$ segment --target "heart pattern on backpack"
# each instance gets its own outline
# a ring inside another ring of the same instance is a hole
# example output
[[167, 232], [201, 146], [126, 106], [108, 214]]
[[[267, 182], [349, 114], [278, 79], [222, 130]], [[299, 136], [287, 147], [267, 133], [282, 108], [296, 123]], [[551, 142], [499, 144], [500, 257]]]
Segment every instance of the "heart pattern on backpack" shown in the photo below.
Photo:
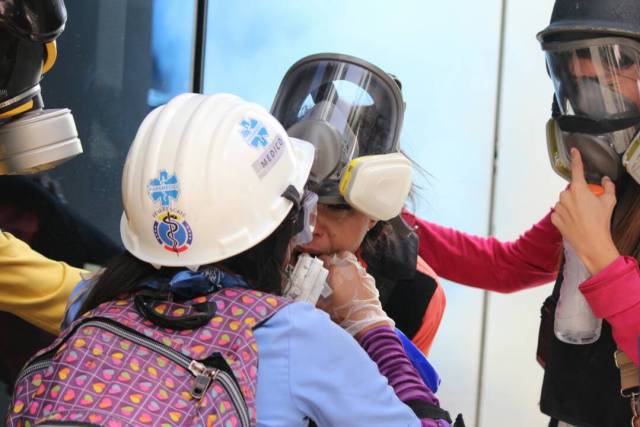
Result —
[[[179, 305], [169, 302], [158, 305], [154, 309], [173, 315], [181, 315], [190, 310], [189, 305], [211, 301], [216, 302], [217, 314], [203, 327], [193, 330], [174, 331], [156, 326], [141, 317], [135, 308], [132, 298], [105, 303], [69, 326], [52, 345], [38, 353], [27, 366], [44, 357], [49, 364], [21, 378], [17, 383], [7, 426], [23, 426], [39, 421], [73, 421], [113, 427], [122, 427], [133, 424], [147, 426], [199, 425], [206, 426], [240, 426], [240, 419], [228, 392], [217, 382], [212, 382], [202, 399], [194, 399], [190, 391], [194, 376], [186, 369], [163, 354], [95, 324], [83, 325], [95, 318], [108, 318], [116, 324], [124, 325], [135, 332], [194, 360], [204, 360], [215, 353], [220, 353], [232, 371], [246, 402], [252, 425], [256, 422], [255, 400], [258, 369], [256, 344], [252, 329], [290, 302], [261, 292], [236, 288], [223, 290], [205, 297], [200, 297]], [[50, 354], [55, 355], [50, 360], [45, 358]]]

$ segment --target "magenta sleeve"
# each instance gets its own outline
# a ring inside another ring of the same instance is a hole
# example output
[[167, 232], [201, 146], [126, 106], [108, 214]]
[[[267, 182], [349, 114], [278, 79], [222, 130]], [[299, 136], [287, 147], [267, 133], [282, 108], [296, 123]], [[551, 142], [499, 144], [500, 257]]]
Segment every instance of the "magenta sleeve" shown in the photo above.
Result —
[[607, 267], [581, 284], [580, 289], [597, 317], [606, 319], [611, 326], [614, 339], [618, 347], [638, 365], [639, 361], [638, 346], [638, 337], [640, 333], [640, 272], [637, 261], [631, 257], [620, 256]]
[[558, 272], [560, 257], [562, 253], [562, 236], [551, 222], [549, 213], [540, 221], [514, 241], [503, 242], [491, 237], [474, 236], [460, 231], [434, 224], [416, 217], [405, 211], [402, 216], [417, 232], [420, 244], [419, 255], [442, 277], [455, 282], [483, 289], [508, 293], [554, 281]]

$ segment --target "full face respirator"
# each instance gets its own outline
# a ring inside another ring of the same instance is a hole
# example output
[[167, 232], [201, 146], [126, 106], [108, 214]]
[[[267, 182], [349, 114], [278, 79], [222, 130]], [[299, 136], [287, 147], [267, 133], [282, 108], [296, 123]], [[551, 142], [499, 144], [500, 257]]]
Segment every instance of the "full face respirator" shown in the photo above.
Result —
[[347, 55], [331, 54], [319, 54], [304, 58], [292, 66], [286, 74], [277, 93], [271, 112], [283, 125], [289, 135], [312, 143], [316, 149], [314, 162], [307, 187], [318, 195], [320, 204], [347, 204], [376, 220], [388, 220], [400, 214], [411, 187], [412, 169], [410, 161], [399, 151], [398, 142], [405, 108], [399, 86], [392, 77], [370, 63]]
[[[567, 180], [571, 180], [570, 151], [574, 148], [578, 149], [583, 160], [585, 177], [595, 195], [603, 190], [598, 186], [605, 175], [614, 181], [621, 178], [626, 171], [636, 182], [640, 182], [640, 43], [632, 39], [618, 36], [602, 37], [585, 36], [579, 32], [572, 36], [580, 38], [567, 40], [572, 34], [564, 34], [565, 39], [541, 43], [546, 55], [547, 68], [555, 88], [555, 96], [552, 111], [552, 118], [547, 125], [547, 141], [550, 160], [554, 171]], [[579, 285], [591, 276], [568, 239], [564, 239], [563, 279], [554, 316], [554, 332], [557, 339], [565, 343], [581, 345], [594, 343], [600, 337], [602, 320], [596, 317], [579, 289]]]
[[626, 171], [640, 184], [640, 49], [640, 43], [631, 39], [619, 37], [604, 37], [570, 41], [543, 43], [548, 70], [555, 87], [552, 118], [547, 124], [547, 141], [550, 160], [553, 170], [564, 178], [570, 181], [570, 150], [575, 147], [581, 152], [587, 181], [592, 184], [600, 184], [602, 177], [607, 176], [616, 182]]
[[63, 32], [66, 21], [66, 10], [62, 0], [1, 0], [0, 5], [0, 175], [37, 173], [51, 168], [81, 153], [82, 149], [73, 117], [68, 109], [44, 110], [40, 90], [40, 80], [54, 65], [57, 55], [55, 39]]

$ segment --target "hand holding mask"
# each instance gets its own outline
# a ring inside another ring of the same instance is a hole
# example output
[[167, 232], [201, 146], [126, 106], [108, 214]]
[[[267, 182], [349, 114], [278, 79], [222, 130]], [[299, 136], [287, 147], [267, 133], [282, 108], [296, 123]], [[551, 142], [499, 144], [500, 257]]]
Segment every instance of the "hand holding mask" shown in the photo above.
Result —
[[560, 194], [560, 198], [551, 217], [552, 222], [571, 244], [592, 275], [596, 274], [616, 258], [619, 254], [613, 242], [610, 230], [611, 219], [616, 202], [615, 189], [614, 183], [606, 177], [601, 180], [604, 192], [600, 197], [593, 194], [586, 181], [580, 152], [574, 148], [571, 152], [571, 167], [572, 179], [570, 187]]
[[333, 291], [330, 296], [319, 300], [318, 307], [327, 312], [333, 320], [345, 329], [350, 335], [355, 336], [375, 326], [384, 325], [394, 326], [394, 323], [383, 310], [379, 298], [379, 294], [375, 285], [375, 281], [360, 264], [355, 256], [349, 252], [343, 252], [330, 256], [321, 257], [329, 271], [328, 282]]

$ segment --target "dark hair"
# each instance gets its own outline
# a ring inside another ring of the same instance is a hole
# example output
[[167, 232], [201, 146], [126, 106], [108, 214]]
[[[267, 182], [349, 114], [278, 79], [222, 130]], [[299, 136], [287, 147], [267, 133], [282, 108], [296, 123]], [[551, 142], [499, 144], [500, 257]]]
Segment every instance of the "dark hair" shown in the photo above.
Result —
[[618, 202], [614, 211], [612, 222], [612, 235], [614, 243], [622, 255], [631, 256], [640, 260], [640, 187], [631, 176], [625, 173], [617, 186], [616, 190]]
[[392, 238], [394, 231], [392, 224], [387, 221], [378, 221], [375, 226], [370, 229], [365, 236], [360, 246], [361, 253], [369, 254], [378, 253], [383, 250], [388, 239]]
[[[220, 268], [242, 276], [248, 283], [250, 288], [278, 295], [282, 294], [283, 267], [289, 255], [289, 242], [293, 236], [294, 224], [293, 220], [297, 215], [295, 207], [274, 232], [261, 242], [249, 249], [237, 255], [213, 264]], [[138, 259], [128, 252], [124, 252], [109, 261], [104, 270], [93, 285], [86, 299], [80, 308], [79, 315], [88, 311], [103, 303], [133, 292], [141, 281], [151, 276], [170, 277], [184, 268], [172, 268], [164, 267], [157, 271], [152, 265]]]
[[[423, 201], [424, 199], [421, 193], [424, 188], [416, 182], [416, 180], [414, 177], [408, 197], [409, 206], [411, 206], [413, 211], [415, 212], [419, 201]], [[432, 175], [417, 162], [407, 154], [403, 149], [399, 151], [409, 160], [412, 165], [415, 172], [417, 172], [417, 176], [421, 178], [428, 184]]]

